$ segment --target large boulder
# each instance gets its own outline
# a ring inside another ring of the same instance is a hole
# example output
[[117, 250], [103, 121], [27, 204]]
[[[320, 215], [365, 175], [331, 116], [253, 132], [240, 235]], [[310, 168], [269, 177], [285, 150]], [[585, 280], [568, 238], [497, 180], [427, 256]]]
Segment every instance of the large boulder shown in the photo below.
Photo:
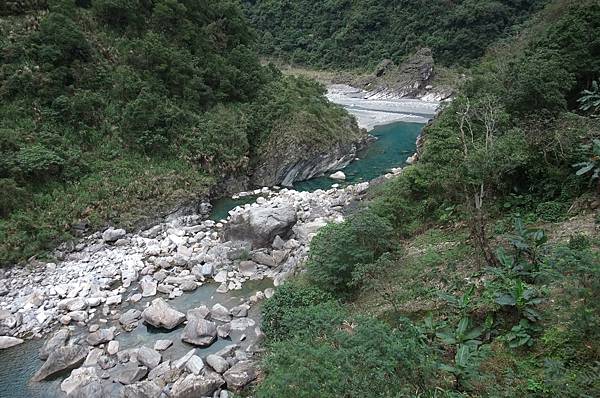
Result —
[[51, 338], [47, 340], [41, 349], [40, 348], [39, 355], [40, 359], [45, 360], [49, 357], [50, 353], [60, 347], [65, 346], [70, 336], [70, 330], [66, 328], [62, 328], [55, 333]]
[[90, 346], [95, 346], [106, 343], [114, 339], [114, 331], [113, 327], [108, 329], [101, 329], [95, 332], [91, 333], [87, 336], [86, 341]]
[[12, 347], [23, 343], [24, 341], [21, 339], [9, 336], [0, 336], [0, 349], [4, 349]]
[[143, 381], [137, 383], [125, 386], [124, 387], [121, 392], [121, 398], [160, 398], [162, 391], [161, 387], [152, 381]]
[[72, 371], [70, 376], [63, 381], [60, 386], [61, 390], [69, 396], [72, 392], [85, 385], [95, 380], [99, 380], [99, 378], [94, 367], [85, 367], [81, 368], [77, 368]]
[[215, 323], [202, 318], [190, 317], [181, 337], [184, 342], [203, 347], [210, 346], [217, 338], [217, 328]]
[[137, 360], [143, 365], [151, 369], [155, 368], [159, 365], [162, 359], [162, 355], [157, 351], [153, 349], [149, 348], [145, 346], [139, 348], [137, 355]]
[[227, 360], [220, 356], [219, 355], [211, 354], [206, 357], [206, 361], [208, 365], [218, 373], [221, 374], [228, 370], [229, 368], [229, 364]]
[[103, 232], [102, 237], [103, 241], [108, 243], [109, 242], [114, 242], [121, 238], [125, 237], [126, 233], [127, 232], [123, 229], [117, 229], [109, 228]]
[[185, 320], [185, 315], [169, 306], [162, 297], [153, 301], [150, 307], [147, 308], [143, 311], [142, 316], [145, 322], [153, 326], [170, 330], [175, 328]]
[[223, 376], [227, 384], [228, 389], [240, 390], [248, 384], [257, 378], [258, 374], [257, 368], [255, 363], [251, 361], [241, 361], [236, 364], [224, 373]]
[[131, 363], [126, 365], [117, 367], [112, 371], [114, 376], [114, 380], [124, 385], [127, 385], [135, 383], [143, 379], [148, 373], [148, 367], [139, 366], [133, 363]]
[[83, 363], [86, 358], [88, 353], [88, 349], [81, 345], [76, 344], [58, 348], [50, 354], [47, 360], [31, 379], [34, 381], [41, 381], [59, 372], [76, 368]]
[[288, 235], [291, 229], [296, 222], [296, 210], [290, 205], [280, 205], [277, 207], [272, 206], [252, 208], [233, 215], [225, 233], [226, 239], [234, 241], [245, 241], [250, 243], [254, 248], [268, 247], [277, 235], [284, 237]]
[[174, 398], [194, 398], [204, 396], [212, 396], [215, 391], [225, 384], [224, 380], [221, 377], [214, 374], [206, 375], [197, 375], [191, 374], [184, 378], [177, 380], [173, 385], [171, 392], [171, 396]]

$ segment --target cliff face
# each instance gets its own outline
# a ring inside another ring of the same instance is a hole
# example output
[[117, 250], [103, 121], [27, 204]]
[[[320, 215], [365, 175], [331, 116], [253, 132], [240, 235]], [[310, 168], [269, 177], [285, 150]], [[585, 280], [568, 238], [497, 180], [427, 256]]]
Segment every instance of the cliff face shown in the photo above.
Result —
[[276, 185], [291, 186], [294, 182], [306, 180], [345, 167], [355, 158], [358, 151], [366, 145], [368, 136], [365, 130], [359, 129], [354, 118], [349, 116], [343, 126], [334, 126], [331, 131], [317, 131], [316, 127], [305, 121], [302, 115], [298, 115], [295, 125], [304, 131], [300, 134], [287, 134], [283, 132], [272, 134], [268, 142], [263, 145], [261, 159], [258, 163], [251, 178], [251, 184], [258, 186], [269, 186]]
[[400, 65], [396, 65], [393, 61], [388, 59], [381, 62], [372, 74], [354, 79], [350, 84], [368, 92], [366, 98], [373, 99], [389, 99], [412, 98], [438, 102], [448, 99], [455, 93], [452, 85], [440, 82], [437, 73], [431, 49], [427, 48], [422, 48]]

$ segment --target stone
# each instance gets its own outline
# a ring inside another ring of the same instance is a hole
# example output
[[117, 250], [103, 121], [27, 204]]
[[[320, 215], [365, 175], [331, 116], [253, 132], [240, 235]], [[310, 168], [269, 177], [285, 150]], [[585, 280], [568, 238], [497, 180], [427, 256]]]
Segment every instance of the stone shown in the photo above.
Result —
[[265, 298], [270, 299], [274, 294], [274, 289], [272, 288], [267, 288], [266, 290], [265, 288], [264, 294]]
[[140, 285], [142, 289], [142, 296], [145, 297], [151, 297], [156, 295], [157, 293], [157, 287], [158, 283], [151, 276], [145, 275], [140, 282]]
[[268, 247], [276, 236], [284, 236], [288, 235], [291, 229], [296, 222], [296, 212], [293, 206], [286, 204], [281, 204], [277, 207], [271, 206], [251, 208], [248, 210], [233, 214], [225, 232], [225, 239], [235, 241], [247, 241], [255, 248]]
[[58, 302], [57, 307], [62, 310], [65, 310], [69, 312], [74, 311], [79, 311], [83, 310], [87, 308], [87, 303], [85, 299], [81, 298], [68, 298], [62, 300]]
[[160, 339], [162, 340], [157, 340], [154, 345], [154, 350], [159, 351], [164, 351], [168, 349], [173, 343], [173, 341], [172, 340], [164, 339]]
[[219, 271], [213, 278], [215, 282], [219, 283], [223, 283], [227, 281], [227, 271], [223, 270], [221, 271]]
[[114, 328], [108, 329], [101, 329], [95, 332], [88, 335], [86, 339], [87, 343], [92, 346], [96, 346], [101, 344], [106, 343], [114, 339]]
[[49, 357], [50, 353], [54, 351], [58, 348], [66, 345], [71, 333], [68, 328], [62, 328], [57, 331], [52, 337], [47, 340], [39, 351], [39, 355], [40, 359], [45, 360]]
[[278, 234], [274, 239], [272, 243], [272, 248], [278, 250], [280, 250], [284, 248], [285, 242]]
[[231, 327], [230, 323], [226, 323], [217, 327], [217, 333], [219, 338], [223, 338], [224, 339], [229, 337], [231, 329]]
[[79, 398], [102, 397], [109, 397], [111, 393], [109, 388], [107, 384], [103, 383], [100, 379], [103, 375], [101, 373], [100, 378], [91, 378], [82, 384], [78, 385], [68, 396], [68, 398]]
[[214, 374], [206, 375], [198, 375], [190, 374], [182, 379], [177, 380], [173, 385], [171, 392], [171, 398], [189, 398], [207, 396], [212, 396], [215, 391], [225, 384], [225, 381], [221, 377]]
[[102, 235], [102, 240], [105, 242], [109, 243], [117, 241], [117, 240], [122, 238], [126, 235], [126, 231], [123, 229], [118, 229], [108, 228], [110, 229], [105, 230]]
[[97, 380], [99, 379], [95, 368], [91, 367], [84, 367], [82, 368], [74, 369], [71, 373], [69, 377], [64, 380], [60, 385], [61, 390], [69, 396], [75, 390], [81, 387], [81, 386], [89, 383], [93, 380]]
[[146, 380], [136, 383], [124, 386], [121, 392], [120, 398], [160, 398], [162, 391], [161, 387], [154, 382]]
[[195, 345], [203, 347], [210, 346], [217, 338], [217, 329], [215, 323], [201, 318], [192, 317], [191, 319], [188, 319], [188, 323], [185, 327], [181, 336], [182, 341]]
[[146, 376], [148, 372], [148, 368], [134, 364], [130, 364], [118, 367], [113, 370], [114, 380], [124, 385], [127, 385], [135, 383], [141, 380]]
[[136, 303], [140, 301], [143, 297], [141, 293], [134, 293], [129, 299], [130, 302]]
[[254, 252], [252, 255], [252, 260], [256, 263], [264, 265], [271, 268], [276, 266], [276, 264], [275, 260], [272, 256], [267, 254], [263, 252]]
[[250, 276], [254, 275], [257, 271], [257, 265], [255, 262], [251, 261], [241, 261], [238, 268], [240, 273], [245, 276]]
[[122, 295], [112, 295], [114, 296], [109, 296], [106, 300], [105, 304], [111, 306], [109, 305], [113, 305], [120, 304], [122, 301]]
[[152, 369], [159, 365], [162, 359], [162, 355], [157, 351], [153, 349], [149, 348], [145, 346], [139, 348], [137, 354], [137, 358], [138, 362], [150, 369]]
[[156, 327], [171, 330], [175, 328], [185, 320], [185, 315], [169, 306], [161, 297], [153, 301], [150, 307], [146, 308], [142, 314], [144, 321], [149, 324]]
[[247, 317], [243, 318], [236, 318], [231, 321], [230, 326], [231, 324], [231, 329], [235, 330], [239, 330], [242, 331], [247, 329], [247, 328], [255, 326], [256, 322], [252, 319]]
[[174, 366], [171, 361], [167, 361], [163, 362], [149, 372], [147, 379], [156, 382], [159, 386], [164, 387], [166, 384], [174, 382], [179, 376], [181, 374], [181, 370]]
[[204, 305], [199, 306], [199, 307], [188, 310], [186, 314], [186, 317], [188, 320], [192, 318], [199, 318], [206, 319], [210, 313], [210, 310]]
[[180, 289], [184, 292], [190, 292], [196, 290], [198, 286], [196, 282], [190, 281], [185, 281], [180, 285]]
[[6, 349], [23, 343], [25, 341], [24, 340], [17, 338], [9, 336], [0, 336], [0, 349]]
[[213, 264], [209, 263], [206, 263], [202, 265], [201, 270], [201, 274], [206, 277], [208, 277], [212, 276], [214, 269], [214, 268]]
[[211, 319], [224, 322], [228, 322], [231, 321], [232, 317], [228, 309], [222, 305], [218, 303], [211, 308], [210, 315]]
[[204, 368], [204, 364], [201, 358], [196, 355], [194, 355], [187, 361], [185, 366], [187, 371], [193, 374], [198, 375], [199, 375], [203, 368]]
[[183, 368], [189, 359], [196, 353], [196, 349], [191, 349], [193, 350], [188, 351], [184, 356], [177, 360], [173, 362], [173, 366], [178, 369], [183, 369]]
[[66, 370], [70, 370], [77, 367], [83, 363], [87, 356], [88, 352], [87, 348], [78, 344], [58, 348], [51, 353], [46, 361], [33, 377], [32, 381], [41, 381], [55, 374]]
[[242, 317], [246, 317], [248, 314], [249, 306], [245, 304], [235, 306], [231, 308], [230, 312], [232, 316], [238, 318]]
[[86, 311], [72, 311], [67, 314], [70, 320], [72, 320], [78, 322], [85, 322], [87, 318], [87, 314], [88, 315]]
[[119, 322], [126, 331], [130, 331], [137, 327], [138, 321], [142, 315], [141, 311], [135, 309], [131, 309], [123, 313], [119, 318]]
[[109, 342], [107, 346], [107, 353], [110, 355], [115, 355], [119, 350], [119, 342], [115, 340], [113, 340]]
[[344, 180], [346, 179], [346, 175], [341, 170], [330, 175], [329, 178], [336, 180]]
[[104, 350], [99, 348], [93, 348], [88, 354], [83, 364], [84, 367], [92, 367], [98, 364], [100, 357], [104, 355]]
[[228, 389], [232, 389], [238, 391], [257, 378], [258, 374], [257, 368], [255, 363], [251, 361], [240, 361], [224, 373], [223, 376], [227, 384]]
[[206, 361], [208, 365], [218, 373], [221, 374], [228, 370], [229, 368], [229, 363], [225, 359], [220, 356], [213, 354], [206, 356]]

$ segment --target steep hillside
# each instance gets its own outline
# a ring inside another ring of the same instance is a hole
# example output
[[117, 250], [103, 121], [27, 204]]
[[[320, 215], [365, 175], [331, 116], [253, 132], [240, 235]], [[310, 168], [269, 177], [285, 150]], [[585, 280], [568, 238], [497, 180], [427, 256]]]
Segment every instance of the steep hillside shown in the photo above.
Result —
[[[183, 202], [205, 197], [214, 185], [231, 176], [246, 182], [259, 162], [266, 163], [262, 149], [274, 133], [295, 137], [317, 154], [338, 145], [340, 140], [348, 144], [361, 135], [355, 123], [340, 109], [324, 100], [322, 87], [306, 80], [282, 76], [274, 67], [261, 66], [253, 48], [255, 37], [236, 1], [159, 0], [155, 1], [103, 0], [53, 0], [47, 1], [14, 1], [3, 3], [0, 9], [0, 187], [0, 264], [29, 257], [76, 233], [110, 222], [129, 227]], [[308, 121], [325, 136], [337, 139], [303, 142], [303, 124]], [[261, 178], [261, 183], [274, 184], [282, 181]], [[287, 167], [285, 158], [272, 167]], [[293, 117], [301, 111], [305, 120]]]
[[425, 1], [336, 0], [330, 1], [308, 0], [245, 0], [247, 12], [252, 23], [259, 32], [259, 42], [262, 53], [270, 57], [312, 67], [342, 69], [359, 69], [372, 68], [384, 59], [391, 59], [398, 64], [407, 56], [422, 47], [432, 47], [434, 58], [443, 65], [470, 65], [483, 55], [490, 44], [511, 32], [514, 26], [526, 20], [532, 13], [543, 6], [548, 0], [469, 0], [449, 1], [445, 0]]
[[371, 192], [371, 200], [343, 223], [326, 226], [311, 243], [307, 272], [282, 288], [265, 304], [263, 325], [269, 350], [264, 362], [265, 378], [256, 391], [256, 397], [306, 397], [318, 389], [320, 397], [377, 397], [591, 397], [600, 396], [600, 310], [598, 306], [600, 267], [600, 105], [597, 81], [600, 77], [600, 5], [596, 0], [574, 1], [555, 0], [519, 34], [492, 49], [455, 98], [426, 129], [418, 163], [405, 169], [400, 176]]

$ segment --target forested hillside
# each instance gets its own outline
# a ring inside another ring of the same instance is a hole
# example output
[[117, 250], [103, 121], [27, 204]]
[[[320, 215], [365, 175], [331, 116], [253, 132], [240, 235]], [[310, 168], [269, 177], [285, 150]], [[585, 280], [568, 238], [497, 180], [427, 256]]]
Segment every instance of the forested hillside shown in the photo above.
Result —
[[[254, 48], [255, 36], [245, 19], [238, 2], [205, 0], [132, 0], [52, 0], [4, 3], [0, 11], [0, 187], [0, 263], [17, 260], [33, 255], [78, 231], [99, 227], [109, 220], [115, 224], [130, 226], [141, 219], [152, 217], [178, 203], [206, 195], [210, 187], [222, 178], [250, 173], [260, 156], [261, 145], [266, 145], [275, 125], [279, 134], [297, 135], [300, 141], [315, 139], [300, 133], [304, 123], [311, 123], [326, 137], [334, 137], [337, 142], [356, 130], [342, 110], [326, 101], [321, 87], [307, 80], [284, 77], [274, 68], [261, 66]], [[300, 110], [304, 121], [294, 117]]]
[[270, 351], [264, 362], [267, 375], [257, 391], [257, 397], [310, 397], [318, 389], [320, 397], [363, 397], [600, 397], [600, 310], [597, 299], [600, 295], [600, 178], [600, 98], [597, 81], [600, 77], [600, 3], [595, 0], [574, 1], [554, 0], [520, 34], [492, 48], [458, 95], [424, 131], [424, 144], [417, 164], [407, 167], [399, 177], [379, 187], [362, 209], [341, 223], [327, 226], [313, 239], [306, 274], [277, 291], [264, 307], [264, 326]]
[[398, 63], [421, 47], [433, 48], [434, 59], [444, 65], [471, 65], [481, 57], [491, 43], [513, 32], [513, 27], [517, 26], [545, 4], [548, 0], [461, 0], [457, 1], [437, 0], [430, 1], [392, 0], [245, 0], [247, 12], [252, 23], [259, 32], [259, 42], [262, 53], [270, 57], [298, 64], [321, 68], [346, 69], [362, 69], [373, 67], [383, 59], [391, 59]]

